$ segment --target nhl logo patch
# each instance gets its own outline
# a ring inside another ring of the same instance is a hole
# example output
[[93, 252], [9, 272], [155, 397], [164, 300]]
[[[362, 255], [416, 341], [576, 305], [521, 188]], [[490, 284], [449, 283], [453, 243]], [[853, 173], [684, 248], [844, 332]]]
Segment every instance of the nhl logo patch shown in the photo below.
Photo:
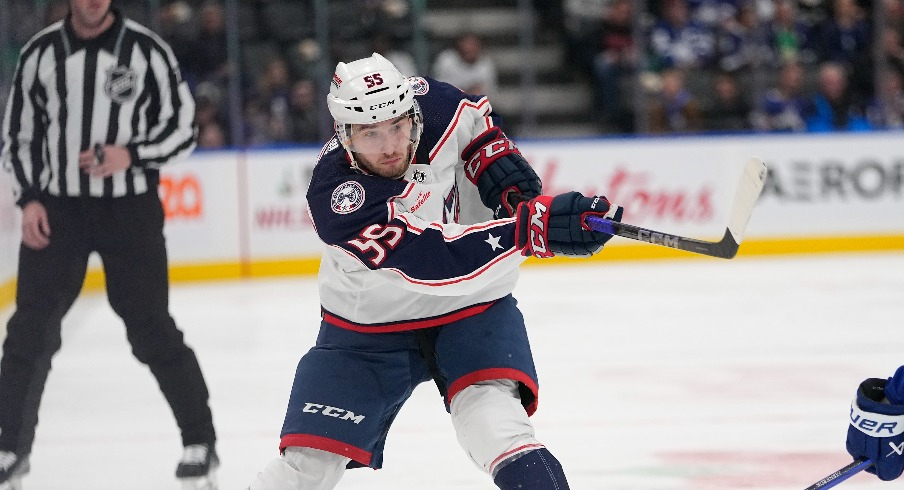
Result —
[[338, 214], [348, 214], [354, 212], [363, 205], [365, 197], [365, 192], [363, 187], [360, 183], [353, 181], [347, 181], [336, 188], [333, 192], [331, 198], [331, 209]]
[[133, 98], [137, 92], [136, 87], [137, 77], [134, 71], [130, 68], [126, 66], [117, 66], [107, 70], [104, 86], [104, 90], [107, 96], [114, 101], [121, 104]]
[[413, 92], [417, 95], [424, 95], [428, 93], [429, 89], [429, 84], [424, 78], [420, 77], [412, 77], [409, 79]]

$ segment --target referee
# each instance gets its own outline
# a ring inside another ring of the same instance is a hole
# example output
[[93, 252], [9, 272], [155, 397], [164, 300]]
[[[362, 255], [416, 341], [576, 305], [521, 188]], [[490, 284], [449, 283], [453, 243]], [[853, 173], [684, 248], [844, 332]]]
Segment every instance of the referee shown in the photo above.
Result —
[[109, 303], [124, 323], [134, 356], [149, 367], [175, 416], [185, 449], [176, 472], [186, 488], [213, 488], [211, 471], [218, 463], [214, 449], [215, 437], [206, 384], [197, 360], [169, 313], [167, 256], [163, 232], [164, 214], [158, 194], [159, 167], [188, 156], [195, 147], [194, 103], [171, 50], [157, 35], [111, 8], [111, 0], [69, 0], [69, 16], [36, 34], [21, 50], [2, 129], [2, 166], [12, 174], [15, 196], [23, 214], [17, 281], [16, 311], [9, 321], [0, 364], [0, 488], [17, 482], [27, 473], [40, 403], [52, 357], [61, 346], [61, 321], [79, 294], [91, 252], [97, 252], [103, 262]]

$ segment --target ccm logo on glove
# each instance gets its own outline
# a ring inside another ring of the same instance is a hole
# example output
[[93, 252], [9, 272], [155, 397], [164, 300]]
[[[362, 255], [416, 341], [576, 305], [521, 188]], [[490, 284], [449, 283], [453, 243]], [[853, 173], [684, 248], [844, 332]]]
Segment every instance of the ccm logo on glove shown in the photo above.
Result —
[[577, 192], [569, 192], [555, 196], [542, 195], [519, 204], [516, 213], [516, 225], [515, 229], [516, 245], [525, 256], [533, 256], [544, 258], [556, 256], [587, 257], [597, 253], [613, 235], [595, 231], [587, 226], [586, 219], [591, 216], [620, 221], [623, 208], [611, 204], [604, 196], [586, 197]]
[[493, 141], [475, 153], [467, 163], [465, 167], [469, 180], [475, 183], [485, 169], [499, 157], [513, 152], [520, 154], [512, 140], [503, 139]]
[[548, 249], [546, 238], [546, 231], [549, 219], [548, 206], [552, 199], [550, 196], [542, 196], [530, 201], [531, 206], [529, 224], [529, 245], [531, 254], [540, 258], [547, 258], [555, 255]]
[[464, 162], [464, 175], [477, 187], [482, 203], [492, 211], [496, 219], [514, 216], [516, 203], [511, 202], [510, 196], [514, 194], [530, 199], [540, 195], [542, 186], [539, 177], [520, 153], [514, 142], [508, 139], [498, 127], [492, 127], [474, 139], [461, 153], [461, 157]]

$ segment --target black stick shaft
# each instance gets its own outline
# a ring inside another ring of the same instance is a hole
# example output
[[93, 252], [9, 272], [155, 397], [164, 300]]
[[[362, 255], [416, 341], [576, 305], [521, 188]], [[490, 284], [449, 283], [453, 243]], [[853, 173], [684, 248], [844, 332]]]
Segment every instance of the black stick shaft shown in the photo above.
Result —
[[859, 472], [873, 464], [871, 460], [858, 459], [822, 479], [805, 489], [806, 490], [823, 490], [831, 488], [850, 478]]

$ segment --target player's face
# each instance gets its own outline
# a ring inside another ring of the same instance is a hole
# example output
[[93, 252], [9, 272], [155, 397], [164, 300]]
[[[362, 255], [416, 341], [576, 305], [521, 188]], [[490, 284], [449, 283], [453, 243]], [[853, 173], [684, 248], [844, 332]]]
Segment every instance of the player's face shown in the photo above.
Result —
[[96, 29], [104, 22], [109, 11], [112, 0], [70, 0], [70, 5], [72, 14], [73, 22], [85, 29]]
[[369, 173], [393, 179], [401, 177], [409, 167], [413, 125], [412, 118], [408, 115], [374, 124], [362, 125], [353, 125], [349, 142], [349, 147], [354, 153], [359, 166]]

